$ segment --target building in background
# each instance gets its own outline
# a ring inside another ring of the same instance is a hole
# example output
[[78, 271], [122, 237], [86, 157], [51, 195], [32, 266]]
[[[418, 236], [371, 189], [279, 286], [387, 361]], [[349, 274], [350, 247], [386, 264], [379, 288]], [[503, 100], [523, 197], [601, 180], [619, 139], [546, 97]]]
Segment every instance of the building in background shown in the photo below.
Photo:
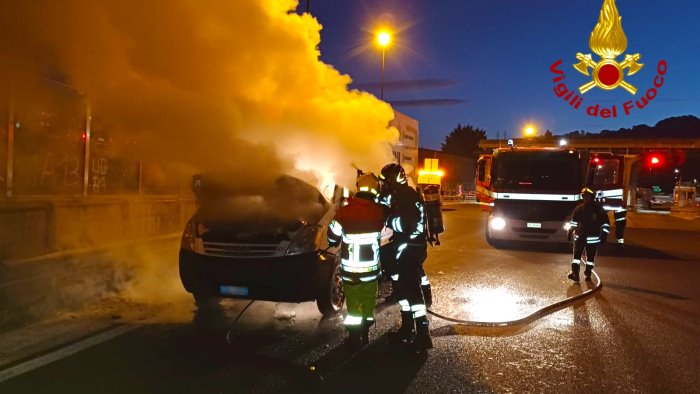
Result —
[[418, 163], [423, 163], [425, 158], [434, 158], [438, 159], [440, 168], [444, 173], [441, 188], [446, 196], [457, 195], [475, 190], [474, 182], [475, 170], [475, 158], [461, 156], [449, 154], [440, 151], [422, 148], [418, 148]]
[[405, 167], [406, 171], [413, 177], [415, 182], [416, 176], [415, 168], [422, 166], [418, 158], [419, 121], [395, 110], [395, 118], [390, 122], [390, 126], [396, 127], [399, 132], [399, 139], [396, 145], [392, 145], [392, 150], [395, 158], [398, 163]]

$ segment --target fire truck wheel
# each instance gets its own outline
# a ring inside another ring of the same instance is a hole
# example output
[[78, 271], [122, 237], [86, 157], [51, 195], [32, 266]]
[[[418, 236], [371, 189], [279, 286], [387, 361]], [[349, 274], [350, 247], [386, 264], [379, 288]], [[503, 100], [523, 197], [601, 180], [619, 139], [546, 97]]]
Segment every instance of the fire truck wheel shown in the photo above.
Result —
[[499, 249], [503, 247], [503, 241], [494, 239], [490, 237], [488, 230], [486, 230], [485, 233], [485, 237], [488, 244], [495, 248]]

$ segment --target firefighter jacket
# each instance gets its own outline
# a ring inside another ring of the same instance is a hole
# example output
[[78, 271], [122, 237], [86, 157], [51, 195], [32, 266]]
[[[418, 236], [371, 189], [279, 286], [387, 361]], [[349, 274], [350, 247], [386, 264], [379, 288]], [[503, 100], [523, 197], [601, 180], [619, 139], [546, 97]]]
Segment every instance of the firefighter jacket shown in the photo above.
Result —
[[606, 237], [609, 232], [610, 224], [607, 213], [598, 202], [591, 201], [590, 203], [583, 203], [576, 206], [572, 214], [571, 224], [571, 228], [575, 233], [577, 238], [585, 236], [588, 244], [601, 242], [601, 236]]
[[408, 185], [401, 185], [396, 192], [391, 195], [391, 204], [390, 213], [386, 222], [387, 227], [391, 228], [394, 234], [394, 240], [399, 246], [405, 244], [422, 246], [426, 244], [426, 234], [424, 204], [423, 200], [419, 193]]
[[336, 213], [335, 217], [329, 225], [328, 234], [328, 241], [330, 246], [336, 246], [342, 243], [341, 250], [341, 272], [344, 281], [352, 283], [367, 282], [378, 279], [379, 273], [379, 251], [380, 233], [384, 226], [384, 211], [380, 205], [369, 199], [355, 197], [349, 199], [347, 205], [341, 207]]

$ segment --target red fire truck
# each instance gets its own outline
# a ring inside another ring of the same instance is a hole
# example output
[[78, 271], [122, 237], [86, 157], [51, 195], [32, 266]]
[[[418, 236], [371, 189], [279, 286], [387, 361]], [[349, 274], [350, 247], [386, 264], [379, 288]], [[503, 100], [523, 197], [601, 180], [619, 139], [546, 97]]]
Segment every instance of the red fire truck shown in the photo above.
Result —
[[485, 232], [486, 239], [491, 245], [498, 247], [509, 241], [544, 242], [566, 242], [571, 212], [580, 198], [580, 190], [584, 180], [581, 154], [575, 149], [534, 147], [518, 148], [511, 146], [504, 148], [497, 148], [490, 154], [481, 155], [477, 161], [476, 182], [477, 199], [489, 214]]

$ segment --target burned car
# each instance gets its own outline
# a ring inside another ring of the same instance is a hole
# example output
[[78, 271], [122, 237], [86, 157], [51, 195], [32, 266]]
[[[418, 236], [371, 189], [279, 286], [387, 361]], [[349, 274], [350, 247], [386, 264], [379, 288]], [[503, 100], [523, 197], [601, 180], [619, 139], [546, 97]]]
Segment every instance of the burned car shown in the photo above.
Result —
[[319, 311], [324, 315], [337, 314], [343, 306], [344, 298], [339, 267], [339, 256], [327, 252], [327, 227], [342, 197], [342, 189], [336, 187], [329, 200], [323, 196], [317, 188], [295, 177], [284, 175], [243, 185], [228, 181], [226, 177], [209, 174], [193, 176], [193, 189], [196, 196], [197, 210], [187, 224], [182, 237], [179, 259], [180, 278], [185, 289], [192, 294], [198, 306], [217, 304], [222, 297], [283, 302], [297, 302], [316, 301]]

